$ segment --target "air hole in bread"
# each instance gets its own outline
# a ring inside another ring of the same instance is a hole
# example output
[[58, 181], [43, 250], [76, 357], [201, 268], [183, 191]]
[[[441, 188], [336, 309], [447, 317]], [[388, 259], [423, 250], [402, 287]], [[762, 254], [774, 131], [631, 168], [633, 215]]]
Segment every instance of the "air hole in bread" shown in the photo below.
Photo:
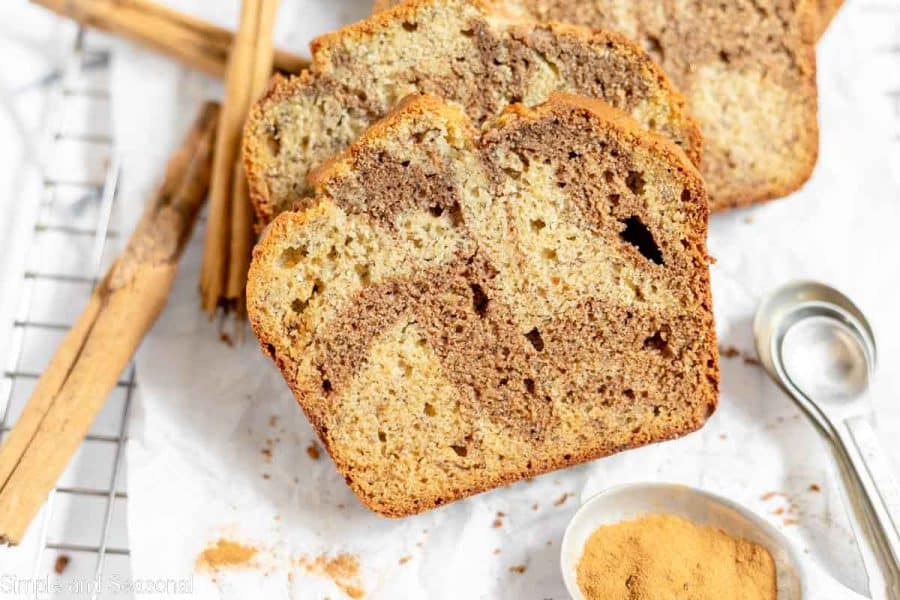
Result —
[[544, 347], [544, 343], [540, 331], [536, 328], [531, 329], [525, 336], [535, 349], [535, 350], [539, 352], [543, 351]]
[[370, 268], [366, 265], [356, 265], [355, 270], [362, 284], [367, 285], [371, 282]]
[[633, 194], [640, 196], [644, 193], [645, 181], [641, 172], [637, 171], [629, 171], [628, 175], [626, 179], [626, 184]]
[[664, 264], [663, 258], [659, 247], [656, 243], [652, 234], [644, 223], [636, 216], [632, 216], [622, 221], [626, 228], [620, 234], [622, 239], [636, 247], [643, 256], [654, 263], [660, 265]]
[[645, 35], [643, 41], [643, 45], [646, 52], [658, 63], [662, 62], [664, 58], [664, 53], [662, 45], [658, 37], [651, 35]]
[[653, 406], [653, 415], [655, 416], [659, 416], [661, 413], [661, 407], [659, 406]]
[[333, 390], [332, 385], [329, 379], [323, 379], [322, 382], [322, 388], [325, 393], [329, 393]]
[[609, 184], [613, 183], [614, 179], [614, 175], [612, 171], [608, 170], [605, 170], [603, 175], [604, 177], [605, 182]]
[[689, 190], [686, 188], [682, 190], [681, 197], [681, 201], [685, 203], [690, 202], [691, 198], [691, 194]]
[[268, 148], [272, 155], [277, 156], [280, 154], [281, 145], [278, 125], [273, 123], [266, 128], [266, 134], [265, 141]]
[[434, 217], [438, 218], [442, 215], [444, 211], [443, 207], [439, 206], [432, 206], [428, 209], [430, 214]]
[[523, 382], [526, 389], [529, 394], [534, 394], [536, 389], [534, 380], [530, 378], [524, 378]]
[[720, 61], [726, 64], [729, 64], [731, 59], [730, 60], [730, 56], [727, 51], [721, 50], [719, 53], [719, 57]]
[[555, 262], [558, 261], [558, 255], [556, 250], [551, 248], [546, 248], [542, 250], [542, 255], [546, 260]]
[[451, 449], [455, 452], [457, 456], [462, 457], [467, 457], [467, 446], [451, 445]]
[[289, 247], [282, 251], [280, 259], [281, 266], [285, 268], [292, 268], [304, 258], [308, 256], [308, 252], [306, 247]]
[[431, 403], [426, 402], [424, 406], [424, 414], [427, 416], [431, 417], [436, 416], [437, 413], [435, 408], [434, 407]]
[[635, 399], [635, 394], [633, 390], [631, 389], [625, 389], [623, 393], [626, 397], [632, 400]]
[[413, 32], [417, 30], [418, 28], [418, 24], [414, 22], [404, 21], [402, 24], [403, 29], [408, 32]]
[[305, 311], [308, 306], [308, 301], [302, 300], [299, 298], [295, 298], [291, 304], [291, 308], [295, 313], [300, 314]]
[[532, 231], [537, 232], [541, 231], [546, 227], [546, 223], [541, 219], [535, 219], [531, 221], [531, 227]]
[[481, 317], [485, 316], [489, 303], [489, 299], [479, 284], [471, 284], [473, 307], [476, 313]]
[[465, 29], [460, 31], [461, 35], [465, 37], [469, 37], [470, 38], [474, 36], [475, 34], [473, 29]]
[[651, 336], [645, 339], [643, 343], [644, 349], [652, 350], [660, 352], [664, 356], [670, 358], [674, 355], [668, 343], [659, 330]]
[[458, 227], [463, 224], [464, 220], [462, 210], [459, 202], [455, 202], [448, 208], [448, 215], [451, 223], [454, 227]]
[[621, 198], [620, 194], [616, 193], [613, 193], [608, 196], [608, 199], [612, 207], [618, 207]]
[[380, 442], [385, 443], [387, 438], [386, 433], [383, 431], [378, 431], [377, 435]]

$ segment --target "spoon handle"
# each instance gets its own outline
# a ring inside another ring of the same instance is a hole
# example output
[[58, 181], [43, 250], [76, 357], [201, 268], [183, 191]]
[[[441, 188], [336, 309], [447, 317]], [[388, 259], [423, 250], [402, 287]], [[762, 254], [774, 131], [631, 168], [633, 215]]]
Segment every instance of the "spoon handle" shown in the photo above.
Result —
[[869, 505], [871, 518], [876, 522], [870, 523], [875, 549], [880, 555], [888, 596], [892, 600], [900, 600], [900, 490], [888, 459], [878, 441], [875, 433], [865, 416], [855, 416], [846, 419], [835, 427], [841, 445], [865, 496], [862, 500]]

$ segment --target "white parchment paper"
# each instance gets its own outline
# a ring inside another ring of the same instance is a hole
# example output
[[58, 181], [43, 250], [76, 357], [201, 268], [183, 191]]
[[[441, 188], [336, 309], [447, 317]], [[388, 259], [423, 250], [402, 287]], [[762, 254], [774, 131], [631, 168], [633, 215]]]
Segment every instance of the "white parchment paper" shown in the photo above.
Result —
[[[129, 533], [135, 579], [192, 579], [191, 588], [197, 598], [341, 598], [354, 587], [374, 598], [565, 598], [558, 566], [559, 543], [565, 526], [581, 500], [613, 484], [632, 481], [678, 481], [725, 495], [765, 516], [813, 559], [848, 586], [864, 591], [864, 576], [823, 443], [789, 400], [743, 357], [723, 357], [721, 406], [702, 431], [679, 440], [640, 449], [503, 488], [412, 518], [392, 521], [372, 514], [358, 503], [324, 453], [317, 461], [306, 452], [315, 437], [275, 367], [259, 353], [251, 334], [245, 343], [229, 348], [198, 309], [197, 283], [202, 243], [202, 225], [184, 258], [173, 298], [137, 356], [139, 386], [128, 449]], [[819, 163], [811, 182], [789, 198], [712, 218], [709, 247], [718, 262], [712, 267], [714, 301], [720, 345], [754, 357], [750, 322], [761, 296], [792, 278], [813, 278], [835, 285], [853, 297], [872, 319], [880, 342], [881, 367], [872, 395], [882, 439], [898, 466], [900, 425], [900, 267], [898, 154], [900, 126], [888, 91], [900, 87], [899, 55], [884, 51], [900, 37], [896, 21], [861, 2], [850, 1], [819, 45], [821, 147]], [[145, 51], [123, 44], [115, 56], [113, 68], [114, 118], [123, 166], [122, 199], [132, 222], [202, 99], [219, 96], [221, 85]], [[285, 0], [276, 35], [280, 46], [303, 53], [311, 36], [367, 14], [370, 1]], [[258, 548], [250, 567], [209, 572], [196, 567], [197, 554], [221, 537]], [[322, 554], [333, 558], [344, 552], [359, 559], [359, 573], [336, 579], [301, 564]], [[179, 8], [232, 27], [237, 19], [237, 1], [211, 3], [180, 1]]]

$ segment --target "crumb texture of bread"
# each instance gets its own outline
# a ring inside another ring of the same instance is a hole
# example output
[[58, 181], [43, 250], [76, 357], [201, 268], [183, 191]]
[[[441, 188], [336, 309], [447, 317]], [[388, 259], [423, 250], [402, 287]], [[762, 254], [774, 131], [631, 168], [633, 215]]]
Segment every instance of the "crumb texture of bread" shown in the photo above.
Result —
[[361, 135], [358, 141], [314, 173], [315, 194], [271, 223], [255, 250], [248, 283], [248, 314], [262, 349], [275, 361], [347, 483], [367, 506], [390, 517], [413, 514], [513, 481], [634, 447], [683, 435], [702, 426], [718, 401], [718, 358], [711, 307], [706, 239], [708, 204], [701, 177], [684, 153], [662, 137], [647, 133], [627, 115], [599, 101], [556, 92], [534, 109], [515, 104], [479, 128], [460, 108], [428, 95], [414, 95]]
[[353, 142], [367, 126], [384, 116], [402, 97], [415, 92], [430, 93], [460, 105], [478, 126], [498, 114], [510, 103], [533, 105], [544, 101], [552, 91], [566, 91], [600, 98], [628, 113], [643, 125], [681, 146], [695, 164], [700, 164], [702, 140], [698, 125], [689, 114], [684, 97], [677, 93], [661, 70], [641, 47], [620, 34], [558, 24], [543, 24], [499, 10], [493, 12], [481, 0], [413, 0], [313, 41], [311, 69], [296, 77], [276, 81], [266, 96], [252, 108], [245, 128], [243, 157], [258, 218], [263, 224], [311, 193], [307, 178], [322, 162]]
[[[700, 123], [704, 141], [702, 168], [713, 212], [781, 197], [799, 188], [810, 177], [818, 156], [817, 94], [814, 45], [821, 29], [826, 26], [842, 2], [836, 0], [804, 0], [682, 0], [489, 0], [495, 9], [523, 18], [576, 24], [620, 32], [641, 45], [687, 97], [690, 110]], [[382, 1], [375, 9], [383, 9], [398, 2]]]

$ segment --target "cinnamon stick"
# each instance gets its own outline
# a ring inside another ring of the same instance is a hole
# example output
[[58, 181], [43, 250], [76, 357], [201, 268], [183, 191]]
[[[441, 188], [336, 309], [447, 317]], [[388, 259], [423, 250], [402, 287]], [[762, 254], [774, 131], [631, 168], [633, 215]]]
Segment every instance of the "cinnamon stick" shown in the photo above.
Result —
[[169, 160], [163, 182], [150, 201], [127, 246], [92, 293], [87, 306], [63, 340], [37, 384], [21, 416], [0, 449], [0, 542], [19, 544], [30, 523], [78, 447], [133, 353], [164, 307], [174, 281], [178, 260], [186, 244], [207, 191], [218, 106], [209, 102], [204, 107], [181, 147]]
[[[227, 297], [234, 303], [236, 312], [240, 319], [246, 314], [245, 293], [247, 276], [255, 234], [253, 226], [253, 212], [249, 196], [249, 190], [242, 162], [238, 157], [235, 167], [234, 179], [235, 183], [232, 198], [231, 240], [227, 289]], [[279, 0], [263, 0], [260, 9], [259, 20], [252, 64], [251, 84], [248, 92], [251, 103], [263, 94], [271, 76], [274, 50], [272, 36]]]
[[229, 57], [226, 79], [225, 97], [219, 120], [210, 190], [210, 205], [206, 230], [206, 238], [200, 279], [201, 307], [212, 317], [219, 308], [226, 304], [226, 292], [231, 230], [231, 203], [234, 179], [234, 166], [237, 159], [243, 125], [250, 103], [248, 91], [252, 78], [253, 54], [259, 24], [260, 0], [244, 0], [242, 4], [240, 22]]
[[243, 0], [240, 23], [229, 58], [225, 98], [219, 124], [210, 193], [210, 206], [200, 283], [201, 306], [212, 318], [218, 309], [235, 310], [239, 319], [244, 313], [244, 291], [253, 237], [252, 215], [244, 173], [239, 162], [239, 152], [243, 127], [250, 105], [263, 91], [272, 69], [273, 55], [271, 35], [279, 0]]
[[[87, 26], [118, 35], [173, 57], [190, 66], [216, 77], [223, 77], [233, 38], [232, 32], [204, 21], [147, 0], [31, 0], [32, 2]], [[308, 62], [296, 55], [282, 51], [275, 51], [274, 56], [275, 69], [290, 73], [298, 73], [308, 66]]]

